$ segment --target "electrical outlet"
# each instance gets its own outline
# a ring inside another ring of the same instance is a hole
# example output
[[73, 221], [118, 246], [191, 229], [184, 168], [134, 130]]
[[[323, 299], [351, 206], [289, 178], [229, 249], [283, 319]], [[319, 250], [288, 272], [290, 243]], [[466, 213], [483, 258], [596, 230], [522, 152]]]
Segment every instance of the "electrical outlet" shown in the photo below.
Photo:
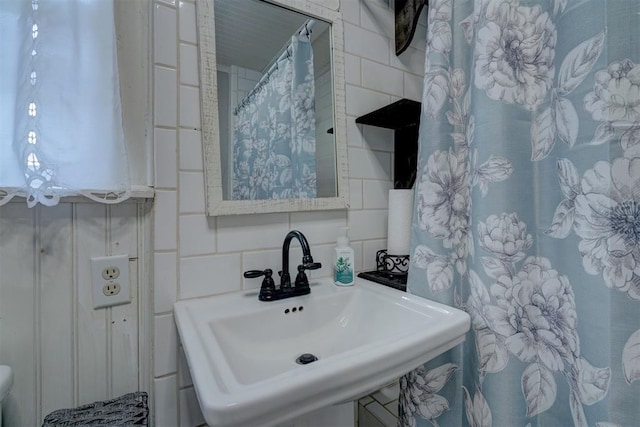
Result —
[[131, 302], [129, 276], [128, 272], [129, 270], [128, 266], [129, 260], [128, 255], [117, 255], [119, 256], [99, 257], [91, 257], [92, 287], [93, 303], [94, 309], [129, 303]]
[[118, 278], [120, 274], [120, 269], [116, 266], [108, 266], [103, 269], [101, 274], [104, 280], [114, 280]]
[[116, 282], [111, 282], [104, 285], [102, 290], [104, 295], [107, 296], [114, 296], [120, 293], [121, 289], [120, 283]]

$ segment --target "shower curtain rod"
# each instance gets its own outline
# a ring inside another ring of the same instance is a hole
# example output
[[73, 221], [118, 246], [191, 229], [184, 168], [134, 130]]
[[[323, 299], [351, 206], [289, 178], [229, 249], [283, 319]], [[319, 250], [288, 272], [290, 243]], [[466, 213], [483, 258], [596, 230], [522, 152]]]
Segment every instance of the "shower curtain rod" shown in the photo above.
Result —
[[[269, 74], [277, 63], [284, 58], [288, 51], [290, 46], [290, 42], [282, 47], [270, 62], [271, 66], [262, 68], [267, 70], [264, 74]], [[300, 28], [293, 33], [293, 34], [310, 36], [312, 29], [316, 22], [314, 19], [308, 19]]]
[[[243, 99], [234, 109], [234, 114], [243, 106], [244, 106], [250, 97], [264, 85], [269, 78], [278, 68], [278, 63], [284, 59], [291, 56], [290, 48], [292, 47], [290, 42], [283, 46], [275, 57], [276, 59], [272, 61], [272, 65], [268, 69], [268, 70], [261, 78], [256, 85]], [[298, 29], [293, 33], [297, 35], [305, 35], [310, 38], [312, 31], [312, 29], [316, 22], [314, 19], [309, 19]]]

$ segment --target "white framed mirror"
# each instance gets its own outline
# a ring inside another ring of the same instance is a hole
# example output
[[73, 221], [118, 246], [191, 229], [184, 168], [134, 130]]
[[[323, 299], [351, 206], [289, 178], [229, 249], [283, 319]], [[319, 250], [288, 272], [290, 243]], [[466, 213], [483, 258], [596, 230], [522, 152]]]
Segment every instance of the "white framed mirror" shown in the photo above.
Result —
[[[202, 127], [205, 168], [206, 211], [209, 216], [342, 209], [348, 208], [348, 183], [344, 67], [344, 43], [342, 17], [334, 0], [196, 0], [199, 50]], [[282, 82], [275, 79], [281, 72], [284, 76]], [[296, 68], [291, 62], [305, 65]]]

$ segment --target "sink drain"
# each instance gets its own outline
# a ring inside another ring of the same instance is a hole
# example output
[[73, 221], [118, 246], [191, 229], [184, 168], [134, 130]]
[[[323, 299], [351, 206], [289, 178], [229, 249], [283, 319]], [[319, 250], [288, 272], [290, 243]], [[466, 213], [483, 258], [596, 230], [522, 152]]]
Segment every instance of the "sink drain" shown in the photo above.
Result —
[[318, 360], [318, 358], [314, 355], [310, 353], [306, 353], [301, 355], [296, 359], [296, 363], [303, 365], [305, 365], [313, 362]]

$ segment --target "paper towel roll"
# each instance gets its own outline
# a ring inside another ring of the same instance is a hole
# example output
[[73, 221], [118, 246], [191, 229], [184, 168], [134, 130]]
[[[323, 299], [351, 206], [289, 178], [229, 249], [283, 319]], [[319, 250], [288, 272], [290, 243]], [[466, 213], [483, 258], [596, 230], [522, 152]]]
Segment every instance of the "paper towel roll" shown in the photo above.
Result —
[[393, 189], [389, 190], [388, 213], [387, 253], [390, 255], [408, 255], [410, 251], [410, 241], [413, 201], [413, 189]]

